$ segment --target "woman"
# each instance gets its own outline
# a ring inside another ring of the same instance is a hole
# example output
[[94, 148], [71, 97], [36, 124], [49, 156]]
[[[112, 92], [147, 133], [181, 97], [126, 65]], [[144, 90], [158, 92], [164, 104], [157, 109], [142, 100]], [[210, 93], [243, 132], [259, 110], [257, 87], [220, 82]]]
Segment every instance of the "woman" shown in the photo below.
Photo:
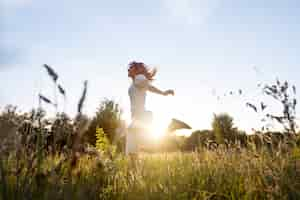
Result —
[[138, 146], [139, 136], [140, 138], [145, 131], [146, 133], [147, 125], [152, 121], [152, 116], [151, 112], [145, 110], [145, 105], [146, 95], [147, 91], [148, 91], [165, 96], [170, 95], [174, 95], [174, 91], [170, 90], [162, 91], [151, 84], [156, 73], [156, 69], [149, 69], [144, 63], [140, 62], [134, 62], [129, 63], [128, 73], [128, 77], [132, 78], [132, 83], [129, 88], [128, 93], [130, 98], [131, 108], [131, 115], [132, 121], [127, 135], [126, 142], [126, 154], [136, 154], [138, 151]]

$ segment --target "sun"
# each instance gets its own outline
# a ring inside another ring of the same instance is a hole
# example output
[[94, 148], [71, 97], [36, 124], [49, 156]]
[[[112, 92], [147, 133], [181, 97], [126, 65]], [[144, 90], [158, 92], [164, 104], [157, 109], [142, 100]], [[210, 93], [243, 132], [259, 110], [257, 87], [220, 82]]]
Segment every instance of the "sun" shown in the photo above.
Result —
[[160, 140], [164, 135], [168, 125], [168, 120], [162, 117], [157, 117], [153, 119], [152, 123], [149, 128], [150, 134], [150, 139], [156, 140]]
[[[149, 133], [144, 136], [148, 139], [146, 140], [158, 141], [163, 137], [165, 133], [170, 121], [168, 117], [164, 116], [160, 116], [157, 114], [155, 112], [151, 123], [147, 125], [147, 132]], [[124, 120], [128, 126], [130, 125], [131, 121], [131, 120], [130, 116], [126, 116], [125, 115]]]

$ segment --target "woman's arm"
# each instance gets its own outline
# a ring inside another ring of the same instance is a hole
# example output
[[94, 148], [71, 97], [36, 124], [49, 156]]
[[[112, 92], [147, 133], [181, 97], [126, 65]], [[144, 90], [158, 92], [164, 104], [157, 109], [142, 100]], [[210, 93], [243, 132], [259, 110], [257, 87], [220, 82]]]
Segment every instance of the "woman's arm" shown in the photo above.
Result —
[[174, 95], [174, 91], [172, 90], [161, 91], [161, 90], [152, 85], [149, 85], [148, 90], [151, 92], [162, 95], [166, 96], [169, 95]]
[[162, 91], [149, 83], [149, 79], [148, 81], [145, 76], [140, 74], [135, 77], [134, 82], [135, 86], [139, 88], [146, 88], [151, 92], [162, 95], [166, 96], [169, 95], [174, 95], [174, 91], [172, 90], [170, 90]]

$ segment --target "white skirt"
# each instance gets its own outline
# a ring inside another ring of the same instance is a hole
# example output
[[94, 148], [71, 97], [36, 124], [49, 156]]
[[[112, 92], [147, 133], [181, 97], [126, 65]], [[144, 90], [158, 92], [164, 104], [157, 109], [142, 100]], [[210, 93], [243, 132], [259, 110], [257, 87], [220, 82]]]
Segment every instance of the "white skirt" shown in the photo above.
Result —
[[152, 122], [152, 112], [148, 111], [145, 111], [143, 114], [139, 115], [139, 117], [135, 119], [134, 118], [128, 128], [126, 139], [126, 155], [128, 155], [131, 153], [138, 153], [139, 147], [140, 144], [145, 136], [146, 133], [148, 128]]

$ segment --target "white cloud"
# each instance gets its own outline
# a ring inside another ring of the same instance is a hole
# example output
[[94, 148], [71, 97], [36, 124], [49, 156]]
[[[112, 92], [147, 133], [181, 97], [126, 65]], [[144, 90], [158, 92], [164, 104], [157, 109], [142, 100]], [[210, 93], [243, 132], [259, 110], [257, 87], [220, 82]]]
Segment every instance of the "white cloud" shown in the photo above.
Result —
[[32, 0], [1, 0], [0, 6], [4, 8], [17, 7], [21, 7], [26, 6], [32, 3]]
[[205, 22], [208, 17], [212, 15], [219, 5], [220, 4], [220, 0], [163, 0], [163, 5], [166, 11], [168, 16], [172, 21], [188, 23], [189, 24], [201, 24]]

